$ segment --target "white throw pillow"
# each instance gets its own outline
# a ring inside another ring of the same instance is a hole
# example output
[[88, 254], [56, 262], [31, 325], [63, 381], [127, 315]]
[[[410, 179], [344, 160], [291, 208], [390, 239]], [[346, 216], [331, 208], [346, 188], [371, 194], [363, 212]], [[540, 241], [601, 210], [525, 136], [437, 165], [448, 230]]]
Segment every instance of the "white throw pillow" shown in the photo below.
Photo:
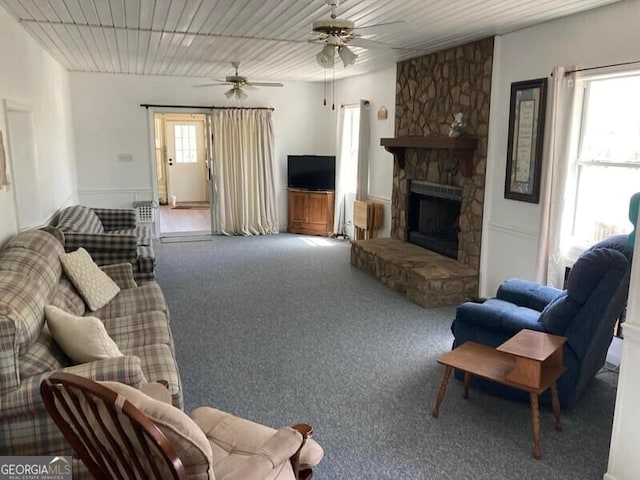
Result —
[[78, 363], [85, 363], [97, 360], [123, 356], [117, 345], [109, 336], [101, 320], [96, 317], [89, 316], [85, 317], [73, 315], [49, 304], [45, 309], [46, 320], [50, 331], [54, 339], [67, 356]]
[[87, 304], [88, 308], [92, 311], [100, 309], [115, 297], [119, 293], [120, 289], [116, 283], [104, 272], [98, 267], [89, 254], [84, 248], [80, 248], [74, 252], [63, 254], [60, 257], [62, 265], [67, 275], [79, 292]]

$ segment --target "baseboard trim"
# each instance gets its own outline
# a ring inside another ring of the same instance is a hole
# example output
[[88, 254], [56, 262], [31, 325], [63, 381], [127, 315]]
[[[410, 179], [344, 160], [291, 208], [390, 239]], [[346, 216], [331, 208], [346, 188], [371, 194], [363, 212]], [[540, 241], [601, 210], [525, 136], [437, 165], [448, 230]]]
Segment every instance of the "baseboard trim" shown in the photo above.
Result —
[[614, 476], [608, 473], [605, 473], [604, 477], [603, 475], [603, 480], [617, 480], [617, 477]]
[[369, 198], [367, 199], [375, 200], [380, 202], [390, 204], [392, 199], [384, 197], [370, 194], [366, 196]]

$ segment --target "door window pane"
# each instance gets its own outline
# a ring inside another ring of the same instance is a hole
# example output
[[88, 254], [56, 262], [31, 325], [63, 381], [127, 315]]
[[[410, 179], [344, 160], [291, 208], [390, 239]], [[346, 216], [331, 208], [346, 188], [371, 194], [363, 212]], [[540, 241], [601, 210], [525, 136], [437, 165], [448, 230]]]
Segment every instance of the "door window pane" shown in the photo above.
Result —
[[197, 163], [196, 129], [196, 125], [175, 125], [174, 127], [175, 149], [176, 163]]

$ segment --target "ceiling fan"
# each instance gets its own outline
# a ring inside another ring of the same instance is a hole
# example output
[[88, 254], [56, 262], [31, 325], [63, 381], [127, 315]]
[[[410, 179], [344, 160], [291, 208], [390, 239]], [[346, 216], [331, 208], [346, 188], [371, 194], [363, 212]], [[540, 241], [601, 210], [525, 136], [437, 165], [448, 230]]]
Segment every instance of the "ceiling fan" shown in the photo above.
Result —
[[317, 63], [325, 68], [333, 68], [336, 52], [342, 61], [345, 67], [354, 64], [358, 55], [351, 50], [349, 46], [371, 49], [395, 49], [395, 48], [373, 40], [362, 38], [363, 35], [371, 34], [380, 29], [395, 29], [407, 26], [405, 21], [397, 21], [356, 28], [353, 21], [337, 18], [336, 10], [341, 0], [324, 0], [331, 9], [330, 18], [313, 21], [312, 30], [313, 37], [309, 41], [313, 43], [324, 43], [324, 47], [316, 56]]
[[241, 62], [231, 62], [232, 67], [235, 69], [235, 74], [230, 76], [225, 77], [225, 80], [218, 80], [214, 79], [215, 83], [202, 84], [193, 86], [197, 88], [213, 86], [227, 86], [231, 85], [231, 88], [225, 92], [225, 97], [230, 98], [234, 97], [237, 99], [244, 99], [248, 96], [244, 89], [245, 88], [262, 87], [283, 87], [283, 83], [267, 82], [249, 82], [247, 78], [239, 75], [238, 70]]

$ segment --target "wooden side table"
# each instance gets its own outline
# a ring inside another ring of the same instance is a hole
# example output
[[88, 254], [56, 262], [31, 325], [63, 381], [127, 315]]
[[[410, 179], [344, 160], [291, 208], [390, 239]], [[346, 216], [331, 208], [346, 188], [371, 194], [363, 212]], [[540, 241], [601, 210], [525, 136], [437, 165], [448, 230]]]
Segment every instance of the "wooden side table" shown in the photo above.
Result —
[[467, 342], [453, 350], [442, 355], [437, 361], [446, 367], [443, 378], [437, 397], [436, 404], [431, 415], [437, 419], [452, 369], [456, 368], [465, 371], [463, 397], [468, 398], [469, 384], [473, 375], [530, 392], [532, 431], [533, 429], [533, 456], [537, 459], [541, 459], [540, 434], [539, 395], [550, 387], [556, 430], [562, 431], [559, 400], [556, 385], [556, 381], [565, 370], [562, 351], [566, 338], [532, 330], [521, 330], [519, 333], [495, 349], [472, 342]]

